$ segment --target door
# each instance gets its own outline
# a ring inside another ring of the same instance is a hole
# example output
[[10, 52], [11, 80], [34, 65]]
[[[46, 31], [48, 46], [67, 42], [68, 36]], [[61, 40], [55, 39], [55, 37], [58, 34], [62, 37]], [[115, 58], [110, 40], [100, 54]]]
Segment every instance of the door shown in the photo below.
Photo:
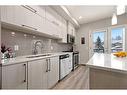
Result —
[[16, 63], [18, 64], [10, 65], [2, 67], [2, 89], [27, 89], [27, 63], [18, 63], [20, 64]]
[[48, 79], [48, 88], [51, 88], [52, 87], [58, 82], [59, 78], [59, 57], [58, 56], [56, 57], [51, 57], [49, 60], [49, 66]]
[[108, 38], [107, 34], [107, 30], [101, 30], [99, 31], [95, 31], [91, 33], [90, 38], [90, 52], [89, 56], [91, 57], [94, 53], [107, 53], [108, 51], [108, 43], [107, 45], [108, 41], [107, 38], [108, 40], [107, 36]]
[[28, 63], [28, 89], [46, 89], [47, 87], [47, 74], [46, 70], [47, 66], [46, 59], [40, 59], [42, 60], [37, 60], [29, 62]]
[[112, 53], [120, 51], [125, 51], [125, 40], [126, 42], [125, 37], [125, 27], [114, 27], [110, 29], [111, 33], [111, 37], [110, 50], [111, 54]]

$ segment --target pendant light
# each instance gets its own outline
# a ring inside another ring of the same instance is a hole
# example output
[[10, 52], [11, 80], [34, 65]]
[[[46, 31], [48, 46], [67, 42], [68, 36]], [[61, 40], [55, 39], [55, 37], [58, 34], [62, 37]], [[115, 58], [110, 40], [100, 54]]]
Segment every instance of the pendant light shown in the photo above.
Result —
[[116, 11], [116, 7], [114, 7], [112, 18], [112, 23], [111, 21], [112, 25], [116, 25], [117, 23], [117, 18]]
[[113, 13], [112, 20], [112, 25], [116, 25], [117, 23], [117, 17], [116, 13]]

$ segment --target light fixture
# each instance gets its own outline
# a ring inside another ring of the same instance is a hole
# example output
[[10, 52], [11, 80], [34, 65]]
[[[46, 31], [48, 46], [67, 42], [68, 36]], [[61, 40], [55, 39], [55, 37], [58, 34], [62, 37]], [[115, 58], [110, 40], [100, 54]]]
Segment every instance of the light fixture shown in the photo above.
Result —
[[112, 20], [112, 25], [116, 25], [117, 23], [117, 17], [116, 13], [113, 13]]
[[74, 21], [77, 26], [80, 26], [76, 19], [74, 18], [68, 10], [64, 5], [59, 6], [64, 10], [67, 15]]
[[117, 15], [121, 15], [125, 13], [125, 6], [124, 5], [120, 5], [118, 6], [117, 7]]

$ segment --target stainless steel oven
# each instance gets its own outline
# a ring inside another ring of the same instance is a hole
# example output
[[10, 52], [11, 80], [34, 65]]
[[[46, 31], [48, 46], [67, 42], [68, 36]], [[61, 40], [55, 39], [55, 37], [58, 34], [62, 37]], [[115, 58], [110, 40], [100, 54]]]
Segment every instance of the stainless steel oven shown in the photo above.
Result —
[[73, 52], [73, 70], [74, 70], [78, 67], [79, 63], [79, 53], [80, 52], [77, 51]]

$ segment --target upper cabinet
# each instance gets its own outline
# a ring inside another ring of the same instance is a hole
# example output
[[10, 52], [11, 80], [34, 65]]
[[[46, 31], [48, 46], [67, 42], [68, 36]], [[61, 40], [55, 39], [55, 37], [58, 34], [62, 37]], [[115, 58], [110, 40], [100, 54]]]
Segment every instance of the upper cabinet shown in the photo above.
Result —
[[44, 18], [45, 18], [46, 14], [46, 8], [42, 6], [29, 5], [29, 8], [30, 6], [32, 10], [33, 8], [33, 12], [34, 11], [40, 16]]
[[31, 30], [37, 31], [41, 31], [41, 26], [40, 26], [43, 21], [41, 17], [40, 16], [36, 14], [36, 12], [31, 9], [27, 6], [2, 6], [1, 9], [1, 18], [2, 22], [8, 23], [13, 25], [20, 26], [24, 28], [27, 28]]
[[46, 7], [46, 20], [47, 32], [48, 32], [53, 35], [57, 37], [61, 38], [61, 34], [60, 36], [61, 32], [61, 19], [62, 17], [61, 16], [56, 13], [58, 12], [55, 12], [52, 8], [48, 7]]
[[75, 28], [73, 24], [69, 22], [68, 23], [68, 30], [67, 28], [68, 34], [69, 34], [75, 37]]
[[[30, 33], [39, 34], [39, 36], [42, 32], [43, 37], [44, 35], [43, 34], [49, 35], [46, 37], [53, 37], [58, 39], [63, 43], [67, 43], [67, 29], [69, 33], [74, 35], [75, 34], [71, 32], [75, 30], [73, 26], [69, 24], [68, 29], [67, 28], [67, 21], [62, 17], [54, 10], [51, 7], [47, 6], [39, 6], [29, 5], [31, 6], [26, 5], [22, 5], [20, 6], [1, 6], [1, 21], [6, 24], [13, 25], [19, 28], [23, 28], [19, 30], [26, 29], [27, 29], [33, 32], [28, 32]], [[13, 29], [15, 29], [14, 27]]]
[[61, 25], [61, 35], [60, 33], [62, 40], [59, 42], [63, 43], [67, 43], [67, 21], [66, 20], [62, 18]]

